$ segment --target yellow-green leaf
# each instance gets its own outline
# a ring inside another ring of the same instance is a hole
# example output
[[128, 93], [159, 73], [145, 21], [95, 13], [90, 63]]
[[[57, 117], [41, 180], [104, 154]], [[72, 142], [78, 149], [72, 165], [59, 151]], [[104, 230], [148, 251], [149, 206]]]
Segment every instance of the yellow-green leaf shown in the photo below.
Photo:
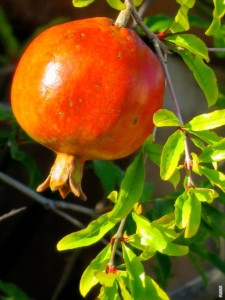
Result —
[[203, 91], [206, 97], [208, 104], [209, 107], [215, 104], [218, 98], [218, 89], [216, 77], [212, 69], [207, 66], [200, 57], [196, 57], [192, 55], [193, 54], [188, 51], [184, 51], [180, 50], [181, 51], [177, 51], [182, 57], [184, 61], [192, 72], [196, 80]]
[[118, 10], [122, 10], [126, 8], [126, 5], [119, 0], [106, 0], [111, 7]]
[[87, 6], [95, 1], [96, 0], [73, 0], [73, 5], [76, 7], [83, 7]]
[[176, 35], [170, 36], [165, 38], [165, 40], [176, 45], [188, 50], [192, 53], [199, 57], [205, 59], [208, 63], [209, 61], [208, 50], [204, 42], [200, 39], [194, 35], [190, 34], [179, 34], [181, 35]]

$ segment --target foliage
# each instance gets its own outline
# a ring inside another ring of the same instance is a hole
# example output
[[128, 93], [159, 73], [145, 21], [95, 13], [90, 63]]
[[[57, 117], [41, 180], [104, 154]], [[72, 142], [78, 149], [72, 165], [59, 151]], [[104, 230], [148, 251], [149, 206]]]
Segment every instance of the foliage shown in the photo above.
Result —
[[[215, 254], [207, 252], [205, 245], [206, 240], [211, 236], [219, 246], [219, 237], [225, 238], [224, 228], [225, 216], [216, 208], [211, 205], [214, 200], [225, 204], [225, 175], [217, 165], [225, 159], [225, 138], [216, 134], [215, 129], [225, 125], [225, 107], [224, 103], [225, 96], [218, 88], [217, 80], [213, 71], [206, 63], [209, 63], [208, 49], [204, 42], [196, 36], [185, 32], [192, 27], [197, 27], [204, 30], [206, 35], [212, 35], [215, 47], [225, 47], [225, 25], [220, 21], [225, 12], [224, 0], [213, 0], [214, 6], [210, 20], [203, 20], [190, 14], [190, 10], [196, 5], [195, 0], [176, 0], [180, 6], [176, 15], [172, 18], [162, 14], [145, 18], [145, 23], [149, 29], [157, 34], [159, 38], [170, 50], [180, 55], [187, 66], [192, 72], [197, 82], [204, 93], [209, 107], [215, 105], [219, 96], [218, 110], [197, 116], [185, 124], [171, 111], [162, 108], [155, 114], [153, 120], [156, 127], [174, 127], [174, 133], [169, 137], [164, 145], [154, 143], [154, 137], [150, 136], [145, 142], [132, 163], [125, 172], [111, 162], [97, 161], [92, 161], [92, 168], [101, 181], [104, 190], [113, 207], [111, 211], [104, 214], [89, 224], [86, 228], [64, 237], [57, 245], [58, 250], [63, 250], [89, 246], [100, 240], [108, 232], [118, 231], [111, 241], [96, 257], [88, 266], [84, 272], [80, 282], [80, 293], [85, 297], [92, 287], [98, 283], [102, 285], [98, 299], [149, 299], [149, 295], [155, 300], [165, 300], [169, 299], [161, 287], [166, 288], [167, 281], [171, 276], [170, 268], [171, 264], [170, 257], [177, 257], [187, 255], [207, 285], [207, 280], [201, 265], [201, 259], [208, 262], [225, 273], [225, 263]], [[10, 107], [0, 103], [0, 146], [9, 148], [11, 157], [23, 163], [28, 170], [30, 181], [30, 185], [33, 189], [39, 180], [39, 173], [34, 159], [21, 149], [21, 144], [32, 142], [15, 121]], [[159, 167], [160, 176], [162, 180], [171, 182], [177, 191], [169, 195], [161, 195], [160, 200], [152, 195], [153, 187], [152, 183], [145, 183], [145, 163], [146, 157]], [[4, 64], [20, 52], [20, 45], [13, 35], [9, 23], [0, 9], [0, 37], [8, 36], [8, 41], [4, 46], [5, 56], [0, 58]], [[156, 281], [145, 274], [143, 261], [150, 260], [154, 255], [157, 259], [158, 265], [155, 269]], [[115, 254], [113, 247], [118, 236], [122, 249], [123, 264], [116, 266], [111, 261]], [[119, 0], [106, 0], [116, 10], [121, 10], [125, 9], [125, 4]], [[73, 6], [78, 7], [83, 7], [91, 4], [95, 0], [73, 0]], [[191, 153], [191, 160], [187, 155], [187, 141], [194, 144], [196, 151]], [[0, 282], [0, 287], [8, 297], [3, 299], [11, 299], [14, 295], [8, 293], [7, 285]], [[191, 175], [193, 171], [201, 178], [198, 184], [194, 183]], [[126, 218], [126, 227], [132, 228], [122, 233], [121, 225]], [[142, 0], [135, 0], [133, 5], [138, 6], [142, 4]], [[180, 173], [181, 169], [186, 170], [184, 179]], [[147, 209], [147, 202], [152, 204], [151, 209]], [[216, 53], [220, 58], [225, 56], [221, 53]], [[139, 29], [139, 35], [143, 34], [143, 30]], [[11, 291], [16, 290], [14, 286]]]

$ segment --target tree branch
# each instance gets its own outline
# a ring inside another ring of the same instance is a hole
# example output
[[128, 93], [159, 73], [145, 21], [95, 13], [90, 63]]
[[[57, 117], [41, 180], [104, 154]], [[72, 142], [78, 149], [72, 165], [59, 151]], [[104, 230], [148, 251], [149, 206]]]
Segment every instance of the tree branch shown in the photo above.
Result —
[[91, 216], [96, 215], [97, 215], [99, 211], [83, 207], [82, 206], [64, 202], [62, 201], [55, 201], [51, 199], [48, 199], [37, 193], [28, 187], [19, 182], [5, 174], [1, 172], [0, 173], [0, 179], [18, 190], [31, 198], [36, 201], [45, 206], [45, 208], [48, 208], [54, 211], [58, 208], [67, 209], [68, 209], [86, 214]]
[[26, 209], [26, 207], [21, 207], [23, 208], [15, 209], [11, 210], [10, 212], [5, 214], [0, 217], [0, 221], [1, 221], [7, 218], [15, 215], [16, 214], [17, 214]]
[[225, 48], [208, 48], [208, 51], [213, 52], [225, 52]]
[[123, 27], [125, 27], [127, 23], [128, 22], [132, 12], [133, 7], [132, 2], [134, 1], [130, 0], [125, 0], [124, 3], [126, 6], [126, 8], [120, 12], [115, 22], [115, 25], [120, 28]]

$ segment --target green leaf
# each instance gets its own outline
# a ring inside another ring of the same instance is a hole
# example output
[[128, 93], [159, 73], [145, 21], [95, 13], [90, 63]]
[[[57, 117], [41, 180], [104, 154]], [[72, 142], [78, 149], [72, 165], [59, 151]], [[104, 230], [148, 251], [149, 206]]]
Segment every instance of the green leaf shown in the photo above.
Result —
[[194, 137], [190, 137], [190, 138], [195, 145], [196, 146], [201, 149], [203, 150], [205, 147], [204, 143], [199, 139], [198, 139]]
[[225, 240], [225, 232], [223, 226], [222, 226], [215, 221], [210, 217], [212, 216], [206, 215], [203, 213], [202, 216], [203, 220], [214, 230], [216, 234], [224, 238]]
[[173, 112], [169, 111], [166, 109], [160, 109], [154, 114], [153, 118], [153, 122], [157, 127], [174, 126], [182, 126], [182, 125], [179, 121], [175, 114]]
[[176, 224], [175, 219], [175, 215], [173, 211], [172, 213], [170, 213], [156, 220], [151, 223], [153, 227], [154, 225], [155, 227], [155, 224], [159, 225], [165, 228], [174, 228], [175, 222]]
[[213, 0], [215, 8], [213, 12], [213, 15], [217, 17], [222, 18], [224, 16], [225, 12], [225, 2], [222, 0], [223, 1], [219, 0]]
[[170, 255], [173, 256], [179, 256], [186, 255], [188, 252], [188, 248], [184, 246], [172, 244], [169, 237], [164, 233], [165, 229], [164, 227], [162, 231], [161, 231], [156, 228], [152, 227], [151, 228], [151, 224], [145, 217], [132, 213], [132, 216], [137, 225], [139, 231], [142, 236], [142, 238], [146, 240], [147, 243], [148, 241], [149, 246], [164, 254]]
[[128, 300], [132, 300], [132, 298], [129, 292], [127, 291], [125, 282], [124, 281], [122, 278], [123, 277], [117, 276], [117, 281], [119, 285], [121, 290], [121, 294], [123, 298], [124, 299]]
[[188, 8], [184, 5], [182, 5], [179, 10], [174, 20], [170, 26], [170, 29], [171, 33], [175, 33], [179, 32], [186, 31], [190, 28], [187, 13], [188, 15]]
[[161, 178], [164, 180], [168, 180], [173, 174], [175, 171], [179, 161], [184, 152], [185, 144], [184, 146], [184, 141], [186, 137], [184, 133], [180, 130], [178, 130], [170, 136], [164, 146], [161, 158], [160, 171]]
[[153, 191], [153, 183], [145, 183], [144, 186], [142, 195], [139, 201], [139, 203], [147, 203], [145, 202], [149, 201], [150, 198]]
[[188, 190], [190, 191], [189, 192], [194, 194], [198, 201], [212, 203], [214, 199], [214, 198], [218, 197], [218, 195], [216, 191], [212, 189], [202, 188], [192, 188]]
[[4, 12], [1, 7], [0, 9], [0, 34], [1, 42], [5, 50], [6, 54], [10, 57], [16, 56], [18, 53], [19, 47], [19, 43], [14, 34], [13, 35], [13, 31], [12, 27], [8, 21]]
[[225, 109], [221, 110], [217, 110], [211, 113], [200, 115], [194, 118], [188, 123], [183, 126], [184, 129], [188, 131], [190, 130], [193, 131], [199, 131], [211, 129], [219, 127], [225, 125]]
[[111, 244], [110, 244], [106, 246], [98, 255], [89, 265], [84, 272], [81, 278], [80, 285], [80, 291], [83, 297], [87, 296], [86, 295], [92, 287], [98, 283], [98, 279], [92, 275], [94, 270], [104, 271], [110, 259], [111, 255]]
[[212, 69], [207, 66], [200, 57], [196, 57], [192, 55], [193, 54], [188, 51], [184, 50], [179, 50], [181, 51], [177, 51], [182, 57], [184, 61], [192, 72], [197, 82], [203, 91], [206, 97], [208, 104], [209, 107], [215, 104], [217, 100], [218, 96], [218, 91], [217, 80], [215, 75]]
[[133, 0], [133, 4], [134, 6], [138, 6], [142, 4], [143, 0]]
[[219, 142], [212, 145], [207, 146], [202, 152], [199, 158], [201, 162], [213, 162], [220, 161], [224, 159], [225, 159], [225, 138]]
[[202, 210], [204, 214], [204, 215], [209, 216], [215, 221], [218, 222], [225, 224], [225, 215], [220, 211], [216, 208], [211, 205], [210, 205], [207, 203], [202, 203]]
[[169, 182], [173, 184], [175, 191], [176, 189], [176, 188], [180, 181], [180, 173], [178, 169], [175, 169], [174, 173], [172, 175], [168, 180]]
[[200, 166], [200, 169], [203, 174], [209, 179], [212, 184], [218, 186], [221, 190], [225, 192], [225, 175], [222, 173], [218, 171], [210, 169], [206, 167], [202, 166]]
[[111, 7], [118, 10], [122, 10], [126, 8], [126, 5], [119, 0], [106, 0]]
[[91, 222], [86, 228], [66, 236], [57, 244], [57, 248], [59, 251], [63, 250], [72, 249], [80, 247], [88, 246], [92, 244], [97, 242], [99, 240], [111, 229], [115, 226], [115, 223], [110, 222], [108, 218], [108, 214], [104, 214], [96, 220]]
[[14, 116], [13, 115], [11, 107], [8, 106], [3, 104], [0, 104], [0, 119], [1, 121], [5, 121], [10, 118]]
[[123, 254], [123, 256], [129, 276], [129, 284], [131, 291], [131, 295], [133, 300], [143, 300], [145, 293], [145, 273], [143, 265], [131, 249], [129, 249], [124, 243], [122, 246]]
[[[188, 129], [189, 133], [193, 134], [204, 141], [205, 142], [209, 144], [213, 144], [218, 142], [222, 140], [223, 138], [217, 135], [215, 132], [207, 130], [201, 131], [193, 131], [189, 130]], [[194, 126], [196, 126], [195, 124]]]
[[73, 0], [73, 5], [76, 7], [83, 7], [87, 6], [95, 1], [96, 0]]
[[182, 34], [178, 35], [175, 35], [164, 38], [167, 41], [183, 48], [188, 50], [192, 53], [201, 58], [207, 60], [205, 61], [209, 62], [208, 50], [204, 42], [200, 39], [194, 35], [190, 34]]
[[167, 30], [171, 24], [173, 20], [173, 18], [166, 16], [168, 15], [161, 14], [157, 14], [159, 15], [151, 16], [150, 16], [144, 19], [144, 22], [149, 29], [153, 32], [163, 32]]
[[199, 158], [196, 154], [192, 152], [191, 154], [192, 158], [192, 168], [193, 172], [194, 172], [199, 175], [201, 176], [202, 175], [200, 171], [199, 162]]
[[122, 182], [119, 193], [118, 200], [112, 211], [110, 212], [108, 217], [110, 221], [114, 223], [118, 222], [124, 218], [132, 209], [135, 203], [138, 202], [142, 194], [145, 178], [145, 172], [143, 155], [141, 151], [136, 157], [132, 164], [128, 167], [126, 172], [125, 177]]
[[104, 272], [98, 270], [94, 270], [93, 273], [96, 278], [97, 278], [98, 282], [100, 282], [100, 284], [105, 286], [108, 287], [112, 287], [114, 283], [117, 276], [114, 274], [108, 274]]
[[151, 299], [148, 297], [150, 297], [155, 300], [169, 300], [168, 296], [166, 294], [159, 286], [155, 281], [148, 276], [145, 277], [146, 286], [146, 290], [144, 299], [147, 300]]
[[[201, 219], [201, 203], [197, 198], [194, 193], [194, 195], [191, 195], [184, 204], [183, 209], [183, 215], [187, 214], [185, 213], [189, 214], [188, 220], [185, 231], [185, 238], [189, 238], [195, 235], [200, 225]], [[187, 222], [185, 221], [184, 221], [185, 223]]]
[[216, 17], [214, 17], [212, 22], [210, 26], [206, 32], [204, 33], [208, 36], [215, 34], [217, 32], [221, 25], [221, 21], [220, 18]]
[[184, 228], [183, 225], [183, 221], [182, 223], [183, 219], [182, 215], [183, 213], [183, 208], [185, 201], [189, 198], [187, 197], [191, 197], [190, 196], [186, 191], [180, 195], [176, 200], [175, 205], [175, 216], [176, 224], [179, 229], [183, 229]]
[[121, 299], [118, 293], [118, 290], [116, 282], [115, 281], [112, 287], [102, 286], [101, 291], [100, 289], [100, 293], [96, 299], [101, 300], [121, 300]]
[[99, 178], [104, 189], [107, 195], [114, 189], [116, 185], [120, 185], [122, 180], [124, 177], [125, 173], [117, 166], [110, 161], [100, 161], [94, 160], [93, 163], [94, 170], [96, 174]]
[[107, 198], [109, 199], [114, 203], [118, 202], [117, 201], [118, 196], [118, 192], [116, 191], [112, 191], [108, 196]]
[[190, 250], [197, 254], [205, 261], [211, 264], [225, 274], [225, 262], [217, 255], [213, 253], [207, 252], [202, 248], [192, 245]]
[[24, 292], [19, 288], [15, 285], [11, 283], [7, 283], [0, 280], [0, 291], [4, 293], [8, 298], [4, 298], [6, 299], [19, 300], [32, 300], [27, 296], [28, 295]]
[[164, 145], [157, 144], [153, 143], [155, 144], [151, 144], [147, 145], [146, 150], [148, 156], [150, 160], [158, 166], [160, 166], [161, 154], [162, 154], [163, 146]]
[[[213, 36], [214, 42], [214, 47], [217, 48], [225, 48], [225, 26], [223, 25], [222, 25], [219, 30], [217, 30], [216, 34], [215, 32]], [[221, 58], [225, 57], [225, 52], [222, 52], [218, 51], [214, 53], [218, 56], [220, 58]]]

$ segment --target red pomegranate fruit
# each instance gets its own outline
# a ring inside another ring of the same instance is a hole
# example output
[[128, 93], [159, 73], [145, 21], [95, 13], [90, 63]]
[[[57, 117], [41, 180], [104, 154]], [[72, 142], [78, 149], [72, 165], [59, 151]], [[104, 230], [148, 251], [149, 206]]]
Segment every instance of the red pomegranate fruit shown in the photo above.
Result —
[[127, 156], [136, 150], [141, 145], [151, 132], [153, 128], [152, 118], [154, 113], [163, 106], [165, 83], [165, 77], [159, 61], [155, 55], [132, 30], [124, 28], [119, 28], [114, 25], [113, 21], [107, 18], [94, 18], [70, 22], [52, 27], [44, 31], [28, 46], [19, 63], [14, 76], [11, 95], [13, 112], [20, 125], [31, 138], [56, 152], [57, 156], [54, 164], [46, 181], [36, 189], [40, 192], [50, 187], [52, 191], [59, 190], [63, 198], [71, 191], [81, 199], [87, 200], [81, 188], [81, 180], [85, 160], [112, 160]]

